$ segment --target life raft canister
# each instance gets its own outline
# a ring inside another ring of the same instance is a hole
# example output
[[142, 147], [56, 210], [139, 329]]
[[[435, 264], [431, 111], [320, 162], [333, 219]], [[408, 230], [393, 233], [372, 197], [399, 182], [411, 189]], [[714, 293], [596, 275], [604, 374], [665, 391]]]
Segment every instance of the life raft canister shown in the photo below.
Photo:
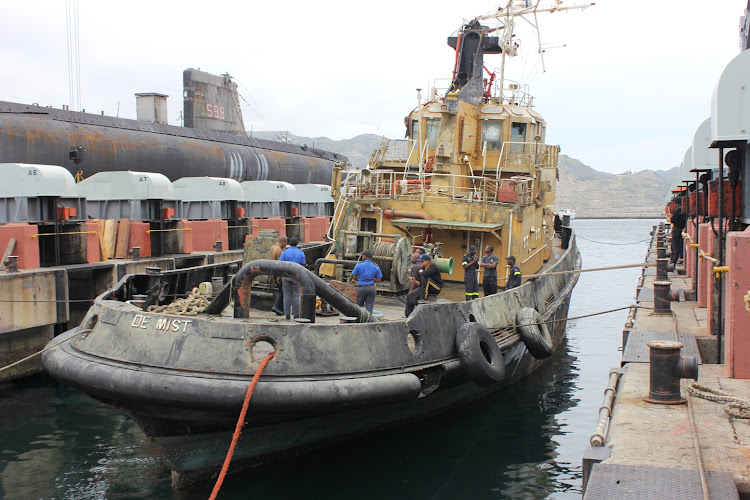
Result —
[[459, 328], [456, 337], [456, 347], [461, 365], [469, 377], [480, 387], [488, 387], [502, 381], [505, 374], [505, 366], [501, 350], [487, 328], [477, 322], [466, 323]]
[[528, 350], [536, 359], [544, 359], [548, 357], [552, 354], [553, 348], [552, 340], [548, 329], [538, 312], [533, 308], [530, 307], [520, 308], [516, 316], [517, 330]]

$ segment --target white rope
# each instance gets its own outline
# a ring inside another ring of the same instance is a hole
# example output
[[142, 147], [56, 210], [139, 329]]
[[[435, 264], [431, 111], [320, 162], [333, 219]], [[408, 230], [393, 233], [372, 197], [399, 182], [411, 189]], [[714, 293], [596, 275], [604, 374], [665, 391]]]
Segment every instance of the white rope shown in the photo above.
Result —
[[750, 398], [733, 394], [706, 386], [694, 382], [687, 386], [687, 391], [693, 396], [715, 402], [722, 402], [726, 403], [723, 407], [724, 411], [732, 417], [742, 419], [750, 419]]

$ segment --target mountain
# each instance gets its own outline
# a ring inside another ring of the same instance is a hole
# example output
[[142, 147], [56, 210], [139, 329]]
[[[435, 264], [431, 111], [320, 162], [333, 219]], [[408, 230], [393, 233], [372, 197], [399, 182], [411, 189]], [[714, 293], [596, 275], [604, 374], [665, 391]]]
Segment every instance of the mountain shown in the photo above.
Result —
[[[598, 171], [573, 158], [560, 154], [559, 161], [559, 178], [556, 196], [558, 208], [575, 209], [577, 218], [628, 218], [659, 217], [663, 216], [664, 208], [677, 168], [664, 171], [645, 170], [620, 174], [612, 174]], [[284, 140], [296, 144], [318, 148], [346, 155], [353, 166], [362, 167], [368, 164], [374, 150], [380, 146], [383, 137], [372, 134], [360, 135], [350, 139], [334, 140], [324, 137], [313, 138], [298, 136], [285, 132], [272, 131], [268, 132], [254, 132], [253, 136], [261, 139]]]
[[600, 172], [566, 155], [559, 155], [559, 179], [557, 188], [556, 205], [561, 208], [570, 208], [576, 210], [576, 218], [624, 218], [661, 217], [672, 185], [672, 179], [676, 173], [676, 169], [659, 172], [648, 170], [618, 174]]
[[252, 136], [259, 139], [276, 140], [280, 140], [294, 144], [305, 145], [346, 155], [353, 166], [361, 168], [369, 163], [373, 151], [380, 146], [384, 137], [373, 134], [363, 134], [350, 139], [340, 140], [334, 140], [324, 137], [317, 137], [313, 138], [298, 136], [287, 132], [269, 131], [264, 131], [260, 132], [253, 132]]

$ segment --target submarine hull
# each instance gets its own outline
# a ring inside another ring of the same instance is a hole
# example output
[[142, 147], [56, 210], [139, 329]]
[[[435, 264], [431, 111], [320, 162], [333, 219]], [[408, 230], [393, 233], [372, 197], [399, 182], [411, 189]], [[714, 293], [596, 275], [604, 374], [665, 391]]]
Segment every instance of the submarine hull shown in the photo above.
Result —
[[[63, 166], [74, 175], [80, 171], [84, 178], [98, 172], [132, 170], [162, 173], [172, 181], [189, 176], [210, 176], [230, 178], [240, 181], [253, 180], [285, 181], [294, 184], [312, 183], [329, 185], [334, 162], [347, 161], [345, 156], [312, 148], [281, 142], [262, 140], [246, 136], [126, 119], [0, 101], [0, 163], [31, 163]], [[83, 154], [71, 154], [71, 149], [83, 147]]]

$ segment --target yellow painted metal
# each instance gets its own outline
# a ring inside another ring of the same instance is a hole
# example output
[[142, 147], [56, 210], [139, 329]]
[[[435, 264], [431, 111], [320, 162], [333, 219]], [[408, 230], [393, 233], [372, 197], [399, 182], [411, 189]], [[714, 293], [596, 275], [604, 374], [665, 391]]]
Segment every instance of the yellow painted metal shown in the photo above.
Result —
[[[402, 234], [415, 246], [433, 243], [437, 257], [460, 259], [475, 244], [479, 255], [490, 244], [501, 259], [498, 275], [501, 279], [506, 276], [504, 256], [514, 255], [524, 275], [535, 273], [552, 254], [551, 241], [554, 235], [555, 195], [559, 147], [543, 144], [546, 124], [539, 114], [529, 108], [493, 99], [479, 106], [458, 100], [457, 113], [450, 113], [444, 101], [436, 100], [422, 104], [407, 117], [411, 133], [406, 141], [385, 141], [374, 153], [366, 171], [335, 170], [332, 189], [337, 205], [332, 234], [346, 253], [362, 244], [357, 235], [345, 234], [341, 231], [364, 231], [366, 227], [376, 227], [376, 232]], [[459, 265], [450, 279], [460, 281], [464, 279], [464, 269]], [[446, 222], [442, 224], [430, 224], [429, 220]]]

